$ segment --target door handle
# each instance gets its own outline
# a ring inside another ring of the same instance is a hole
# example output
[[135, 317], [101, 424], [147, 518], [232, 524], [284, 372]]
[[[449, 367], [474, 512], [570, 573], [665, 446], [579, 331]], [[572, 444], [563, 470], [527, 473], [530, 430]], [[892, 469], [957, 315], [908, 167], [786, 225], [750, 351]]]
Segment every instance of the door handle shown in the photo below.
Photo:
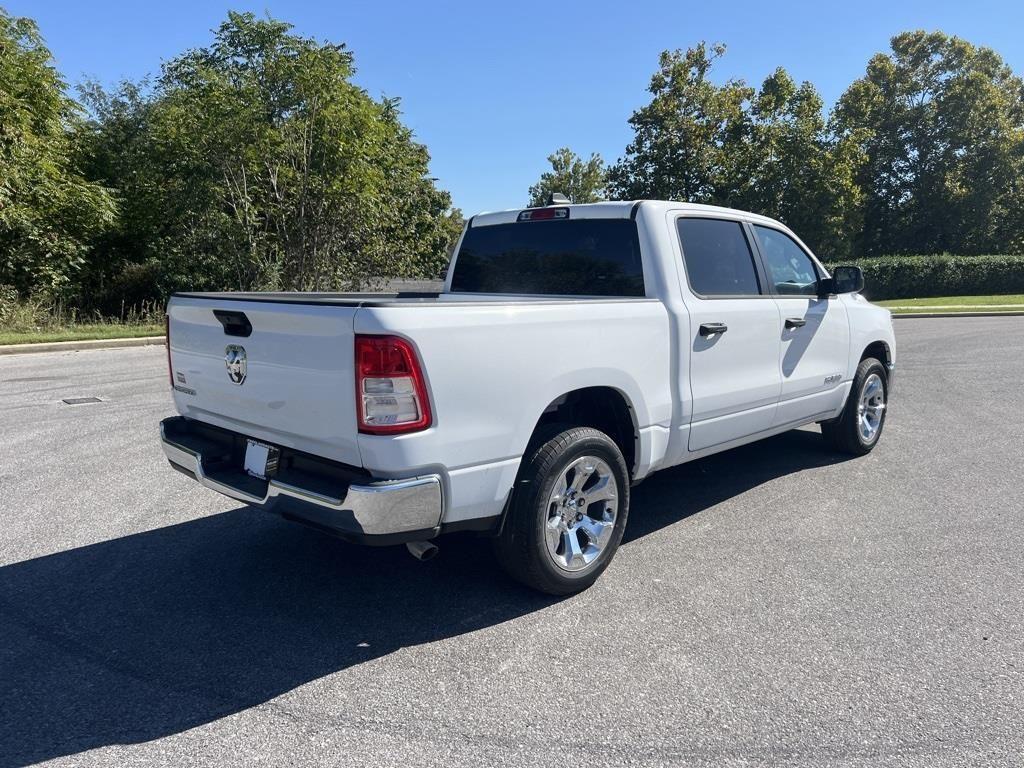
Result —
[[785, 327], [788, 329], [792, 329], [802, 327], [806, 325], [806, 320], [802, 318], [787, 318], [785, 321]]
[[702, 323], [699, 328], [699, 332], [700, 336], [705, 337], [717, 334], [725, 333], [728, 329], [727, 323], [715, 322], [713, 323]]

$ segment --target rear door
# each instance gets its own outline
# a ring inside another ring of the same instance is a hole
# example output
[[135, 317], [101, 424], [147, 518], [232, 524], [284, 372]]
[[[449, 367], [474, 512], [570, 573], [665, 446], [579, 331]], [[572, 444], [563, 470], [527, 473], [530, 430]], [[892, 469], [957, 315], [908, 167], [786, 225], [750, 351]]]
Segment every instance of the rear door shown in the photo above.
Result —
[[692, 404], [689, 451], [697, 451], [767, 430], [772, 424], [781, 386], [779, 367], [780, 341], [778, 331], [780, 323], [779, 308], [765, 288], [765, 278], [745, 226], [739, 219], [680, 216], [675, 221], [687, 284], [684, 299], [690, 314], [690, 337], [686, 339]]
[[265, 300], [243, 301], [197, 295], [173, 297], [168, 305], [171, 373], [176, 404], [183, 415], [268, 442], [359, 466], [355, 404], [353, 320], [359, 303], [347, 304]]
[[845, 305], [836, 297], [818, 297], [818, 282], [825, 274], [799, 243], [781, 229], [756, 223], [752, 228], [782, 320], [780, 331], [781, 342], [779, 364], [782, 378], [780, 400], [774, 423], [779, 426], [829, 413], [839, 408], [843, 401], [845, 372], [848, 362], [850, 339], [849, 322]]

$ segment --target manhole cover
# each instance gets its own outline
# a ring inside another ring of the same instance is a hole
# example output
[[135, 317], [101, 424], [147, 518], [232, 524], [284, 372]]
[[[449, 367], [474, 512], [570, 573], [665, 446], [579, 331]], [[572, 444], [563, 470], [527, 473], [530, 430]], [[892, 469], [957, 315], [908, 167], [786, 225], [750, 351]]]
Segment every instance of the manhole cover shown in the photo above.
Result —
[[66, 398], [61, 401], [65, 404], [72, 405], [95, 403], [102, 402], [98, 397], [81, 397], [79, 398]]

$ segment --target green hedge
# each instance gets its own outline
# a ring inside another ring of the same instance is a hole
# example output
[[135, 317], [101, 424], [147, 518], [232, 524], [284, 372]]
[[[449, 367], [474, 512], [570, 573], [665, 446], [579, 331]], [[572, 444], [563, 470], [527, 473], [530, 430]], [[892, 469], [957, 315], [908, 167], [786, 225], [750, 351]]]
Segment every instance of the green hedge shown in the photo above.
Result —
[[941, 254], [937, 255], [898, 255], [850, 260], [827, 265], [830, 269], [840, 263], [861, 266], [865, 275], [865, 297], [874, 300], [955, 296], [1013, 294], [1024, 293], [1024, 255], [991, 255], [963, 256]]

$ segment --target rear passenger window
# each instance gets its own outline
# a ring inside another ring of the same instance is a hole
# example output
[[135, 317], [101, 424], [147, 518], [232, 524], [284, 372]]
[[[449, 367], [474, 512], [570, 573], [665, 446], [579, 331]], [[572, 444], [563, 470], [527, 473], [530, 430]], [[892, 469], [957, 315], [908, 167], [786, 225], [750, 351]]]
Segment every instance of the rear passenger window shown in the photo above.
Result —
[[678, 228], [688, 280], [693, 292], [705, 297], [760, 295], [760, 288], [752, 254], [741, 223], [731, 221], [701, 218], [679, 218]]

